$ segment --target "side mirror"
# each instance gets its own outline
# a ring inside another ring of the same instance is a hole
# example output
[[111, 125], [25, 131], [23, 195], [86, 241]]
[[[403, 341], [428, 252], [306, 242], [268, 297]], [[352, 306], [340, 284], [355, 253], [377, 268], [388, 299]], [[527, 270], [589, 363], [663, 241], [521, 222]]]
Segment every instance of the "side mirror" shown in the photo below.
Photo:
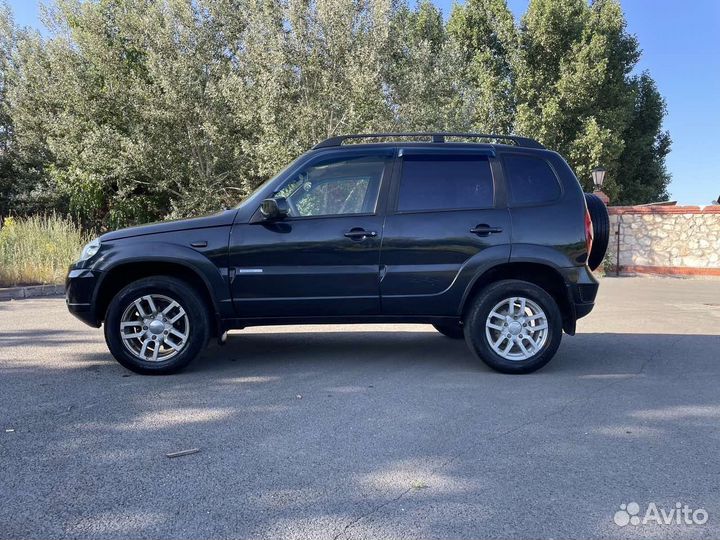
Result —
[[261, 203], [260, 212], [265, 220], [278, 220], [287, 217], [289, 210], [289, 205], [285, 197], [277, 197], [275, 198], [270, 198], [266, 199]]

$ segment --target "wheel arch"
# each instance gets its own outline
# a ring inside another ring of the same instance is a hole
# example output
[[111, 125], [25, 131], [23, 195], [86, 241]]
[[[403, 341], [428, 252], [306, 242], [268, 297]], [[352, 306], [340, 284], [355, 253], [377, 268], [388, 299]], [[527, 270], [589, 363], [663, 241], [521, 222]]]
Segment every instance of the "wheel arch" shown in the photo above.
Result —
[[215, 333], [219, 328], [219, 312], [217, 303], [211, 292], [210, 285], [200, 271], [187, 264], [175, 261], [154, 260], [120, 262], [103, 271], [101, 280], [95, 292], [93, 303], [96, 319], [101, 322], [105, 319], [107, 309], [114, 296], [123, 288], [129, 284], [142, 278], [166, 275], [182, 280], [198, 292], [207, 308], [209, 317], [215, 323], [210, 326]]
[[512, 261], [494, 266], [477, 276], [467, 289], [462, 302], [460, 315], [464, 318], [467, 310], [474, 300], [488, 285], [501, 280], [516, 279], [532, 283], [544, 289], [552, 296], [561, 312], [563, 320], [563, 331], [574, 336], [576, 319], [574, 308], [569, 298], [566, 284], [562, 275], [555, 267], [542, 263], [526, 261]]

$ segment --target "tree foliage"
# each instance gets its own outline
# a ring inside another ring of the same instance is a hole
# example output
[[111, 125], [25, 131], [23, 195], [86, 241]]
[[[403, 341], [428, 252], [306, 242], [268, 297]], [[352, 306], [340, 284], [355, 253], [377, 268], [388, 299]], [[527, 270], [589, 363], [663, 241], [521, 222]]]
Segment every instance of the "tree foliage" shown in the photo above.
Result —
[[616, 202], [648, 202], [666, 197], [668, 178], [664, 163], [671, 141], [661, 127], [666, 107], [649, 73], [632, 74], [640, 53], [636, 39], [628, 34], [618, 0], [533, 0], [518, 25], [503, 0], [470, 0], [455, 6], [447, 21], [429, 0], [411, 6], [402, 0], [55, 0], [45, 15], [48, 31], [43, 35], [16, 27], [7, 8], [0, 10], [0, 214], [34, 212], [51, 209], [68, 210], [92, 227], [110, 227], [162, 218], [197, 214], [235, 203], [293, 158], [319, 140], [340, 133], [386, 130], [472, 130], [529, 135], [564, 154], [587, 187], [590, 169], [600, 163], [608, 169], [608, 192]]
[[471, 119], [473, 128], [485, 132], [505, 134], [513, 131], [515, 122], [516, 100], [515, 89], [516, 75], [514, 64], [518, 52], [519, 36], [513, 17], [504, 0], [469, 0], [463, 5], [457, 5], [453, 11], [448, 24], [448, 33], [458, 44], [463, 54], [463, 61], [459, 70], [474, 95], [474, 113]]
[[19, 137], [16, 127], [17, 116], [10, 99], [13, 88], [17, 83], [18, 65], [22, 60], [26, 44], [37, 37], [14, 26], [12, 15], [6, 6], [0, 5], [0, 217], [10, 213], [23, 214], [32, 213], [45, 208], [64, 210], [65, 206], [48, 184], [48, 177], [42, 173], [44, 163], [50, 163], [51, 159], [46, 150], [46, 145], [36, 139], [36, 134], [42, 130], [37, 129], [23, 137]]

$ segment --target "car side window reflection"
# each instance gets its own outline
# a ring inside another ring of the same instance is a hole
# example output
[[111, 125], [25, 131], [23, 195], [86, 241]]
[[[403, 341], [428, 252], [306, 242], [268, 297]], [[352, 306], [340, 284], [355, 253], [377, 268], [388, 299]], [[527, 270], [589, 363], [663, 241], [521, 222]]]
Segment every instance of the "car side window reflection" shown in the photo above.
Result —
[[487, 156], [455, 154], [435, 155], [407, 155], [403, 161], [399, 193], [398, 212], [405, 212], [483, 208], [492, 207], [494, 200], [494, 189], [492, 173]]
[[310, 165], [291, 178], [275, 195], [288, 199], [291, 217], [309, 217], [374, 213], [376, 207], [382, 176], [386, 166], [386, 158], [364, 156], [355, 158], [327, 159]]

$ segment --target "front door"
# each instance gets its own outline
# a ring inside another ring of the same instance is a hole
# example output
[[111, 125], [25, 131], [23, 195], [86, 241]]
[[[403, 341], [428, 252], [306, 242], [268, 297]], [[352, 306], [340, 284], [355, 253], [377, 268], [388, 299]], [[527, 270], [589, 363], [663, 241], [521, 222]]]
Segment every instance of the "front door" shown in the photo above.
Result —
[[382, 311], [384, 315], [432, 315], [455, 316], [470, 282], [486, 267], [509, 260], [511, 225], [503, 191], [494, 181], [493, 170], [498, 170], [492, 151], [479, 149], [443, 148], [436, 151], [404, 149], [393, 197], [386, 220], [381, 257], [381, 291]]
[[317, 317], [340, 315], [376, 315], [380, 313], [379, 290], [379, 252], [382, 234], [383, 216], [380, 207], [393, 160], [394, 149], [379, 149], [375, 151], [351, 150], [318, 156], [280, 185], [275, 195], [287, 198], [290, 210], [287, 218], [271, 222], [254, 219], [233, 226], [230, 242], [230, 272], [234, 274], [231, 284], [234, 305], [240, 318]]

